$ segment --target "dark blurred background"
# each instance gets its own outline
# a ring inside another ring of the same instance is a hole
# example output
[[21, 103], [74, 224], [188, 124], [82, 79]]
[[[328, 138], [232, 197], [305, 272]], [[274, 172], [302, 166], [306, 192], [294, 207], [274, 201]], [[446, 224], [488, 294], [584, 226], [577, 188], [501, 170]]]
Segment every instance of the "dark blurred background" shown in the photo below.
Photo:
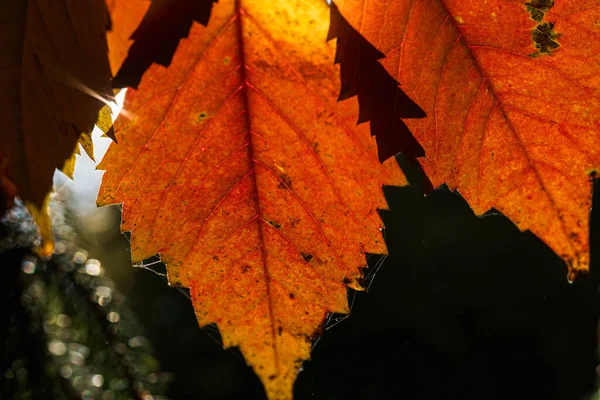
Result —
[[[437, 399], [441, 398], [532, 399], [588, 399], [596, 388], [597, 334], [600, 300], [598, 294], [600, 267], [595, 254], [600, 251], [599, 212], [592, 212], [592, 272], [585, 280], [568, 284], [566, 264], [530, 232], [521, 233], [508, 219], [497, 213], [476, 217], [463, 199], [446, 188], [441, 188], [423, 197], [418, 170], [409, 168], [412, 187], [384, 188], [391, 210], [383, 212], [389, 255], [376, 275], [368, 293], [356, 293], [351, 316], [325, 332], [298, 377], [295, 387], [295, 399]], [[174, 377], [167, 393], [171, 399], [264, 399], [264, 393], [259, 381], [236, 349], [222, 350], [216, 329], [199, 329], [189, 300], [182, 292], [167, 285], [165, 279], [146, 269], [131, 267], [127, 238], [118, 233], [119, 211], [116, 207], [100, 210], [102, 215], [83, 219], [83, 247], [88, 248], [89, 256], [101, 260], [145, 328], [163, 370], [172, 372]], [[100, 217], [105, 223], [103, 229], [91, 228]], [[596, 184], [595, 199], [600, 197], [600, 189]]]

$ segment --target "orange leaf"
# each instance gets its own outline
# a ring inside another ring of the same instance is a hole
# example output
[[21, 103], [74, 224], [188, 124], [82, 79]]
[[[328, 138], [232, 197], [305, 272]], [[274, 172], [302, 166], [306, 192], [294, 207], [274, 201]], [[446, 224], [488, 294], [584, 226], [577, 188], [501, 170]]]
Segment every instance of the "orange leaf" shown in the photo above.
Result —
[[109, 50], [109, 59], [113, 76], [116, 75], [127, 55], [129, 49], [133, 42], [131, 37], [135, 30], [139, 25], [142, 19], [150, 6], [150, 0], [137, 0], [131, 1], [109, 0], [105, 0], [111, 17], [111, 29], [106, 34]]
[[[107, 31], [106, 36], [108, 47], [108, 57], [113, 79], [117, 74], [127, 58], [130, 48], [135, 41], [131, 38], [147, 13], [151, 4], [151, 0], [104, 0], [110, 16], [110, 29]], [[112, 111], [111, 107], [107, 104], [100, 110], [96, 124], [101, 131], [107, 136], [114, 140]], [[114, 94], [118, 94], [118, 89], [114, 89]], [[73, 155], [73, 168], [75, 161], [75, 155]], [[114, 79], [111, 84], [116, 87]], [[88, 153], [92, 159], [91, 152]]]
[[123, 203], [122, 231], [131, 231], [132, 260], [137, 263], [159, 252], [167, 266], [170, 283], [191, 288], [192, 301], [201, 326], [217, 322], [225, 347], [238, 346], [264, 384], [270, 399], [291, 399], [293, 383], [302, 362], [308, 359], [312, 341], [328, 312], [349, 312], [345, 285], [360, 290], [361, 269], [366, 267], [365, 252], [384, 254], [386, 249], [380, 229], [384, 227], [376, 209], [387, 208], [381, 185], [402, 185], [406, 182], [394, 158], [380, 165], [375, 143], [366, 125], [355, 126], [358, 106], [355, 100], [335, 102], [340, 86], [333, 45], [327, 42], [328, 6], [319, 0], [276, 2], [222, 0], [216, 5], [207, 28], [194, 23], [187, 39], [182, 40], [169, 68], [154, 65], [146, 72], [137, 89], [128, 91], [124, 107], [134, 116], [129, 120], [120, 116], [115, 125], [119, 144], [111, 146], [99, 168], [106, 169], [97, 204]]
[[600, 69], [600, 8], [597, 0], [556, 3], [552, 0], [471, 2], [455, 0], [435, 1], [418, 0], [389, 2], [380, 7], [369, 6], [364, 0], [337, 0], [340, 9], [349, 22], [386, 55], [383, 65], [402, 85], [407, 94], [426, 111], [428, 118], [405, 121], [425, 150], [427, 156], [419, 161], [435, 187], [444, 183], [461, 193], [478, 216], [494, 207], [511, 219], [522, 230], [529, 229], [548, 244], [569, 265], [569, 279], [589, 269], [589, 212], [591, 205], [592, 179], [600, 166]]

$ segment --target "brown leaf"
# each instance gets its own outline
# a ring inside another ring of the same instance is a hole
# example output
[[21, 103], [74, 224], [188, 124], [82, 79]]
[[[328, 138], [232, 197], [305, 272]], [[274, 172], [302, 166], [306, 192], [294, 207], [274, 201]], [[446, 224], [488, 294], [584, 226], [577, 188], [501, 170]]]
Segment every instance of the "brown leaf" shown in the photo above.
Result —
[[103, 0], [70, 0], [62, 1], [30, 0], [26, 1], [11, 1], [4, 4], [0, 18], [0, 33], [3, 45], [0, 57], [0, 151], [7, 164], [5, 179], [12, 181], [20, 196], [36, 217], [43, 235], [45, 254], [51, 249], [51, 236], [46, 208], [47, 198], [52, 186], [52, 179], [55, 169], [63, 167], [76, 147], [81, 134], [91, 132], [103, 102], [102, 98], [110, 96], [110, 70], [108, 62], [105, 32], [108, 25], [108, 14]]

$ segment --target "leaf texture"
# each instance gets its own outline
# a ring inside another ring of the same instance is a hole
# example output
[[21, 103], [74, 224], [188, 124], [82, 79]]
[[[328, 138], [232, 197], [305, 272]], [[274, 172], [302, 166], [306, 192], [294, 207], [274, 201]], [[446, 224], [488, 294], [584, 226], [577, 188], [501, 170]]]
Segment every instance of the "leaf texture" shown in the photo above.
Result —
[[381, 63], [403, 86], [408, 95], [426, 111], [428, 118], [404, 121], [425, 149], [426, 157], [419, 160], [435, 187], [444, 183], [460, 192], [479, 216], [493, 207], [508, 217], [522, 230], [529, 229], [550, 246], [569, 266], [569, 280], [589, 269], [589, 213], [591, 205], [592, 181], [600, 166], [600, 24], [600, 3], [596, 0], [555, 2], [551, 0], [468, 2], [453, 0], [419, 0], [388, 2], [381, 6], [367, 0], [335, 0], [341, 12], [358, 31], [387, 56]]
[[91, 132], [103, 102], [98, 98], [110, 94], [110, 69], [106, 55], [107, 49], [105, 34], [108, 23], [108, 14], [103, 0], [72, 0], [62, 1], [31, 0], [6, 2], [0, 15], [0, 34], [3, 46], [0, 58], [0, 157], [6, 164], [6, 176], [2, 180], [10, 180], [38, 222], [44, 239], [43, 253], [51, 252], [52, 245], [51, 233], [46, 208], [47, 198], [52, 186], [52, 179], [55, 169], [65, 166], [68, 174], [71, 165], [69, 160], [78, 143], [81, 134]]
[[189, 287], [199, 324], [217, 323], [225, 346], [238, 346], [264, 384], [269, 399], [291, 399], [294, 380], [302, 362], [309, 358], [312, 338], [318, 334], [327, 312], [348, 313], [346, 286], [359, 290], [367, 253], [387, 253], [381, 232], [383, 225], [377, 210], [388, 208], [381, 186], [407, 184], [394, 158], [380, 164], [375, 143], [366, 125], [355, 126], [359, 106], [354, 99], [336, 103], [340, 88], [338, 67], [334, 65], [334, 46], [327, 42], [328, 12], [326, 3], [316, 0], [276, 2], [222, 0], [215, 6], [208, 27], [193, 23], [188, 39], [182, 40], [168, 68], [152, 65], [143, 77], [137, 90], [128, 89], [124, 107], [133, 117], [119, 117], [115, 123], [118, 145], [112, 145], [98, 168], [106, 170], [98, 198], [98, 205], [123, 203], [122, 231], [131, 231], [131, 250], [134, 263], [158, 253], [166, 264], [170, 284]]

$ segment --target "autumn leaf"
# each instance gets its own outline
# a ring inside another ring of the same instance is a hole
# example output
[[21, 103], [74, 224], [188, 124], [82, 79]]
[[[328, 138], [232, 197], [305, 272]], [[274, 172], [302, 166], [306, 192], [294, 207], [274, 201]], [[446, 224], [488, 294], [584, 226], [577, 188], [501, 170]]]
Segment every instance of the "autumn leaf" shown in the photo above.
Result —
[[327, 312], [348, 313], [346, 286], [361, 290], [362, 268], [367, 267], [365, 253], [387, 253], [381, 232], [383, 225], [377, 210], [387, 208], [381, 185], [404, 185], [405, 180], [394, 158], [382, 165], [378, 160], [376, 144], [366, 125], [355, 126], [358, 108], [355, 100], [335, 102], [340, 89], [338, 68], [334, 64], [334, 43], [327, 43], [328, 9], [324, 2], [311, 0], [276, 2], [222, 0], [215, 7], [207, 28], [194, 23], [187, 39], [182, 40], [168, 68], [153, 64], [143, 77], [137, 90], [129, 89], [124, 106], [132, 118], [119, 117], [115, 124], [119, 145], [112, 145], [98, 168], [106, 170], [98, 197], [98, 205], [123, 203], [122, 231], [131, 231], [131, 250], [134, 263], [158, 253], [167, 266], [170, 284], [189, 287], [199, 324], [217, 323], [225, 346], [238, 346], [261, 379], [270, 399], [291, 399], [293, 383], [302, 362], [310, 357], [311, 339], [318, 334]]
[[[105, 0], [106, 5], [109, 13], [109, 29], [106, 33], [106, 37], [108, 48], [108, 56], [111, 72], [111, 76], [115, 77], [126, 59], [130, 48], [134, 42], [132, 36], [146, 14], [150, 6], [150, 0], [137, 0], [133, 1], [113, 0]], [[113, 118], [111, 104], [105, 104], [99, 111], [96, 125], [106, 136], [115, 140], [113, 126]], [[113, 90], [115, 97], [120, 89], [117, 88]], [[75, 162], [75, 154], [72, 159], [73, 169]], [[92, 159], [92, 152], [87, 152]]]
[[56, 168], [63, 168], [67, 174], [72, 173], [74, 150], [78, 149], [78, 141], [83, 144], [86, 151], [91, 155], [91, 141], [89, 137], [106, 94], [110, 92], [110, 71], [106, 55], [107, 49], [105, 34], [108, 23], [108, 15], [103, 0], [53, 2], [42, 0], [12, 1], [4, 5], [0, 20], [0, 33], [4, 44], [0, 57], [0, 160], [3, 174], [0, 178], [3, 188], [10, 187], [10, 194], [18, 193], [34, 216], [40, 228], [44, 242], [41, 251], [45, 256], [52, 251], [52, 238], [47, 210], [48, 195], [52, 187], [52, 178]]
[[105, 0], [110, 16], [110, 29], [106, 34], [109, 51], [108, 55], [112, 73], [112, 77], [116, 75], [122, 65], [128, 54], [129, 49], [133, 43], [132, 35], [139, 25], [150, 6], [150, 0], [137, 0], [133, 1], [111, 0]]
[[529, 229], [549, 245], [568, 264], [570, 280], [589, 269], [589, 211], [591, 206], [592, 178], [597, 176], [600, 165], [600, 39], [600, 7], [596, 0], [555, 3], [551, 0], [471, 2], [457, 1], [395, 1], [378, 7], [362, 0], [335, 0], [341, 11], [350, 23], [387, 56], [381, 63], [400, 83], [409, 96], [426, 111], [428, 118], [405, 121], [425, 150], [427, 156], [419, 160], [435, 187], [444, 183], [460, 192], [479, 216], [494, 207], [508, 217], [522, 230]]

